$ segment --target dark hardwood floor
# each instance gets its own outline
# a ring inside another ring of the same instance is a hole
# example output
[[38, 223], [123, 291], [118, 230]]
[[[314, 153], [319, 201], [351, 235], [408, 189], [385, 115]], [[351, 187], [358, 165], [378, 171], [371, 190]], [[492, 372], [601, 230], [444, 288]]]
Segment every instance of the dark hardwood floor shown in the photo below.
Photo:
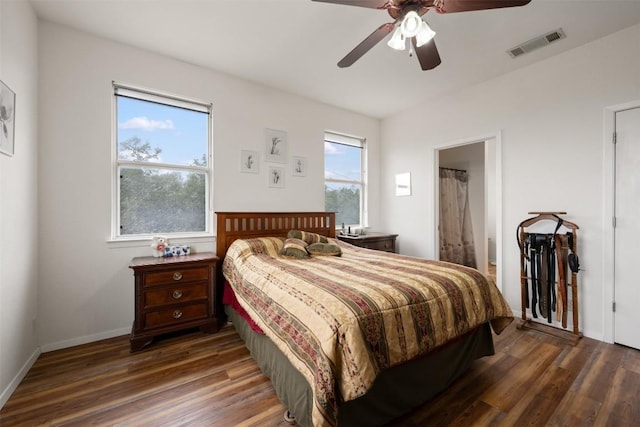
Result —
[[[24, 380], [0, 412], [0, 426], [85, 426], [89, 425], [124, 426], [283, 426], [283, 408], [276, 397], [268, 379], [261, 373], [232, 327], [227, 325], [219, 334], [207, 335], [196, 332], [166, 338], [137, 353], [130, 354], [128, 337], [124, 336], [41, 355]], [[496, 355], [478, 360], [468, 373], [435, 399], [389, 425], [391, 426], [640, 426], [640, 351], [584, 338], [574, 347], [559, 339], [532, 331], [517, 330], [514, 323], [496, 339]]]

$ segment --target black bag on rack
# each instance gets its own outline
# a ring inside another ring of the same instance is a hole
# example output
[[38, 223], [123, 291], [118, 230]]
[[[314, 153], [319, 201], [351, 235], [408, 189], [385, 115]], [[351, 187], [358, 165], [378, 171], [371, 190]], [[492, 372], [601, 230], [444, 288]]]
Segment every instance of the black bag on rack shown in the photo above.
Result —
[[578, 273], [580, 269], [579, 259], [577, 255], [573, 251], [573, 233], [568, 233], [568, 239], [569, 239], [568, 243], [570, 254], [569, 252], [568, 258], [568, 262], [570, 270], [574, 273]]

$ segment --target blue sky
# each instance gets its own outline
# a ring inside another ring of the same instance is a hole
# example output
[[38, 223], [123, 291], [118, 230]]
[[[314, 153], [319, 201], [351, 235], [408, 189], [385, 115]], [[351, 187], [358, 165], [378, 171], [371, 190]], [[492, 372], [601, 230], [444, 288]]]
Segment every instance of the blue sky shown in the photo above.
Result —
[[117, 97], [118, 103], [117, 117], [118, 125], [118, 143], [136, 136], [140, 138], [143, 143], [148, 142], [152, 148], [158, 147], [162, 150], [158, 162], [181, 165], [191, 165], [194, 159], [200, 159], [207, 151], [208, 118], [207, 114], [135, 99], [123, 97]]
[[324, 146], [325, 152], [325, 178], [359, 180], [361, 179], [361, 164], [360, 157], [362, 150], [359, 148], [341, 144], [331, 143], [325, 142]]

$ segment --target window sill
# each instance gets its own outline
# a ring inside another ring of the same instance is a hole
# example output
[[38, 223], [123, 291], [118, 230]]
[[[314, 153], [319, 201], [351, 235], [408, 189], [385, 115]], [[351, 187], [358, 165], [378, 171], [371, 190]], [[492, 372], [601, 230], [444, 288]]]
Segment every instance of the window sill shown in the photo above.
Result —
[[[108, 249], [140, 247], [147, 247], [151, 244], [152, 238], [146, 237], [144, 238], [129, 238], [111, 239], [106, 241]], [[168, 239], [171, 244], [198, 244], [215, 243], [216, 237], [212, 235], [201, 235], [197, 236], [178, 236], [172, 237], [168, 236]]]

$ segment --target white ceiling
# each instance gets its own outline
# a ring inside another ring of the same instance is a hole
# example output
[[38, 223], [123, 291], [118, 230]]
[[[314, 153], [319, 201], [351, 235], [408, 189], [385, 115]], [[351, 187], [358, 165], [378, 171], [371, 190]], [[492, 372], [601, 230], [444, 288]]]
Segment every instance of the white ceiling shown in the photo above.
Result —
[[[640, 22], [640, 0], [533, 0], [528, 6], [441, 15], [431, 11], [423, 17], [437, 33], [436, 42], [443, 63], [432, 71], [421, 71], [417, 59], [388, 48], [385, 39], [349, 68], [340, 69], [335, 64], [362, 40], [382, 24], [392, 21], [386, 11], [302, 0], [31, 0], [38, 16], [42, 19], [59, 23], [107, 38], [152, 51], [374, 117], [383, 118], [400, 112], [431, 98], [483, 81], [544, 59]], [[560, 27], [566, 32], [567, 38], [515, 59], [510, 58], [506, 52], [509, 48]]]

